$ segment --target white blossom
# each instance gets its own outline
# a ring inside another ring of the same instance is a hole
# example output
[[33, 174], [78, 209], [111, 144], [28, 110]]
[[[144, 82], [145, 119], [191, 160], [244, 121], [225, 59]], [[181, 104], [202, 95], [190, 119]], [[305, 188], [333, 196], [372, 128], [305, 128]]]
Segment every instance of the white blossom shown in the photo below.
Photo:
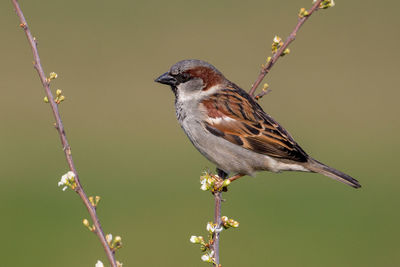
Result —
[[209, 233], [218, 233], [222, 231], [223, 229], [223, 227], [222, 226], [218, 227], [214, 224], [210, 222], [208, 223], [206, 228]]
[[196, 236], [191, 236], [190, 238], [190, 242], [195, 244], [198, 243], [199, 243], [199, 238]]
[[215, 226], [210, 222], [208, 223], [207, 224], [206, 228], [208, 232], [213, 233], [215, 229]]
[[116, 236], [114, 240], [116, 242], [121, 242], [122, 240], [123, 239], [119, 236]]
[[111, 243], [113, 239], [113, 238], [112, 234], [107, 234], [106, 237], [106, 241], [109, 243]]
[[209, 189], [206, 183], [202, 184], [200, 188], [202, 189], [200, 190], [207, 191]]
[[209, 179], [205, 178], [206, 179], [203, 179], [200, 181], [201, 185], [201, 190], [206, 191], [210, 188], [210, 186]]
[[201, 256], [201, 260], [205, 262], [213, 262], [214, 260], [213, 258], [214, 252], [213, 250], [211, 253], [208, 253]]
[[275, 36], [273, 40], [273, 42], [279, 44], [282, 40], [279, 36]]
[[71, 171], [69, 171], [61, 177], [60, 181], [58, 182], [58, 186], [65, 186], [61, 189], [64, 191], [69, 187], [67, 186], [72, 186], [72, 185], [75, 181], [75, 173]]
[[95, 267], [104, 267], [103, 263], [102, 263], [99, 259], [95, 265]]

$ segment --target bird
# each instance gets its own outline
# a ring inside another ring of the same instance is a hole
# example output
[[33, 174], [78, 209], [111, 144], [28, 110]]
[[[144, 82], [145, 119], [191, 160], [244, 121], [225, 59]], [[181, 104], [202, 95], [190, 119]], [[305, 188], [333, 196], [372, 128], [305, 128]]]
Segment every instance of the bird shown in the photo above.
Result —
[[357, 180], [342, 172], [326, 165], [309, 156], [280, 124], [264, 111], [260, 105], [244, 90], [229, 80], [218, 70], [212, 65], [204, 61], [195, 59], [189, 59], [177, 62], [166, 72], [157, 78], [155, 82], [170, 86], [175, 96], [175, 108], [178, 121], [187, 136], [200, 153], [217, 166], [217, 174], [224, 179], [231, 173], [236, 174], [254, 176], [255, 172], [264, 171], [276, 172], [289, 171], [294, 171], [318, 173], [337, 180], [354, 188], [360, 188], [361, 184]]

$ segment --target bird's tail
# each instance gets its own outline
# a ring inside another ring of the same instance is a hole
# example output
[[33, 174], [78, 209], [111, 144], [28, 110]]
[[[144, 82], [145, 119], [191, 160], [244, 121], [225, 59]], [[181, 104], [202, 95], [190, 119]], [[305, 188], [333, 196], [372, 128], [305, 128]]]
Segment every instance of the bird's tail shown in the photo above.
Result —
[[308, 162], [309, 163], [307, 167], [310, 171], [322, 174], [326, 176], [351, 186], [354, 188], [360, 188], [361, 186], [359, 182], [355, 179], [348, 175], [335, 169], [328, 166], [314, 159], [310, 158]]

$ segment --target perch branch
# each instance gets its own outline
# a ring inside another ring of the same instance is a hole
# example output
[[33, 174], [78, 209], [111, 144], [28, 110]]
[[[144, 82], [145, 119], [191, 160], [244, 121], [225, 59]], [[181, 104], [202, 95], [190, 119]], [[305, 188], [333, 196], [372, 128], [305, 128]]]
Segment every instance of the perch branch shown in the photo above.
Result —
[[94, 231], [100, 240], [101, 243], [112, 266], [113, 267], [118, 267], [113, 252], [107, 242], [96, 212], [96, 208], [90, 202], [80, 182], [73, 160], [71, 152], [71, 148], [66, 137], [64, 127], [59, 113], [58, 106], [54, 100], [53, 95], [50, 89], [50, 83], [45, 74], [41, 65], [40, 59], [35, 38], [32, 36], [26, 20], [20, 7], [17, 0], [12, 0], [13, 5], [21, 23], [20, 25], [23, 29], [25, 33], [32, 50], [34, 61], [34, 67], [37, 71], [51, 107], [56, 122], [55, 126], [59, 134], [62, 146], [70, 171], [74, 172], [75, 176], [76, 185], [75, 191], [82, 200], [89, 213], [94, 225]]
[[[217, 191], [215, 192], [214, 193], [215, 209], [214, 216], [214, 223], [218, 226], [216, 226], [218, 230], [222, 227], [221, 212], [222, 191]], [[215, 267], [219, 267], [220, 266], [219, 255], [219, 246], [220, 234], [219, 230], [214, 232], [213, 241], [213, 247], [215, 263], [214, 265]]]

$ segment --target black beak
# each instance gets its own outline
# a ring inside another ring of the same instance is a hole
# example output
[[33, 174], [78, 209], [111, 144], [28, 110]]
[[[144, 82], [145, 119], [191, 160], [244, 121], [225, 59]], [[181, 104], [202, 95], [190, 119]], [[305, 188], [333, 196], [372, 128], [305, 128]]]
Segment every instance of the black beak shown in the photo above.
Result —
[[172, 86], [174, 86], [178, 85], [178, 81], [174, 77], [169, 74], [169, 72], [166, 72], [156, 79], [155, 82]]

